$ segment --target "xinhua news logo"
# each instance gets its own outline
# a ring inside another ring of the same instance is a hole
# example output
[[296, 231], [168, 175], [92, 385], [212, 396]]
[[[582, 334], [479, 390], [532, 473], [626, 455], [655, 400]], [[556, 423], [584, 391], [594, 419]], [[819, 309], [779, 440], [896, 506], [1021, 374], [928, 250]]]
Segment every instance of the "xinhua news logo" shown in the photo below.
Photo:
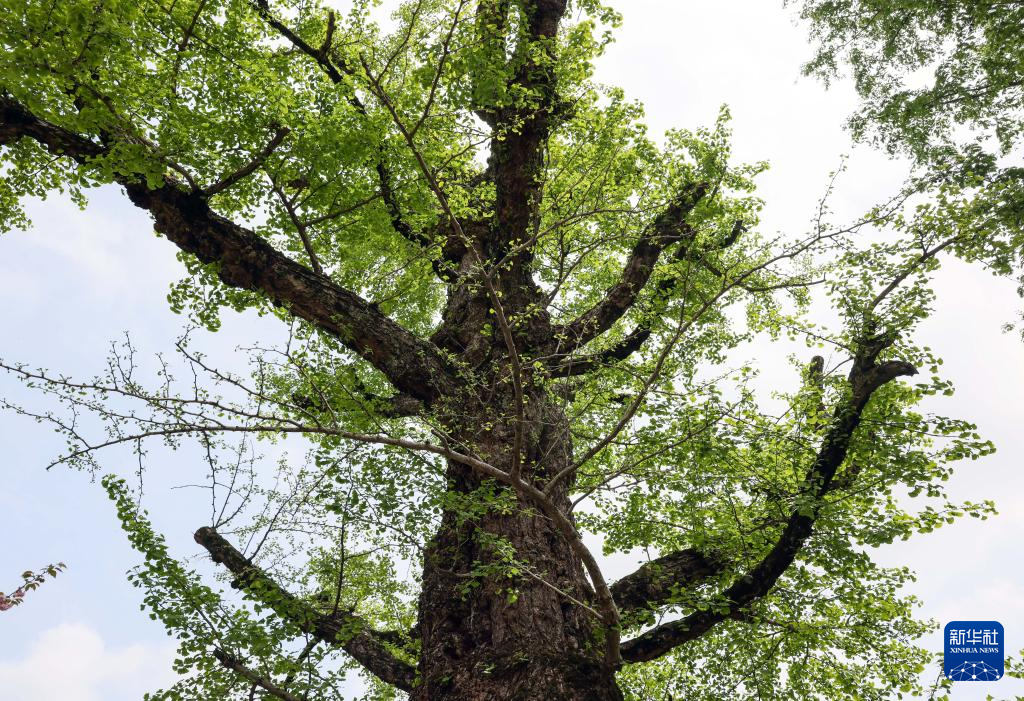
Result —
[[944, 673], [951, 681], [996, 681], [1002, 678], [1004, 673], [1004, 629], [1000, 623], [993, 621], [953, 621], [946, 625], [944, 631], [945, 644], [944, 649]]

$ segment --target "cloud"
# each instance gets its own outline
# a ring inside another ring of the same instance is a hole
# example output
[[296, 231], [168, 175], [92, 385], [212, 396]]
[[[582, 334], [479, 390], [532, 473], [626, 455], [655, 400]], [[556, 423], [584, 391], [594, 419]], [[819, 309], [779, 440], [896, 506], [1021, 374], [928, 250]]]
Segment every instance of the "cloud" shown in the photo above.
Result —
[[170, 685], [175, 678], [171, 668], [175, 645], [135, 644], [118, 648], [108, 647], [99, 633], [89, 626], [75, 623], [65, 623], [41, 632], [25, 649], [25, 656], [20, 659], [0, 661], [0, 687], [4, 701], [137, 701], [146, 692]]
[[173, 248], [153, 234], [153, 222], [143, 211], [133, 208], [115, 188], [103, 188], [93, 192], [85, 213], [65, 196], [53, 196], [44, 201], [32, 199], [26, 202], [26, 209], [34, 224], [28, 232], [15, 231], [1, 238], [3, 258], [0, 262], [0, 290], [7, 294], [30, 295], [32, 300], [45, 300], [66, 292], [68, 285], [74, 285], [105, 301], [157, 287], [166, 295], [166, 284], [181, 277], [182, 269], [175, 259]]

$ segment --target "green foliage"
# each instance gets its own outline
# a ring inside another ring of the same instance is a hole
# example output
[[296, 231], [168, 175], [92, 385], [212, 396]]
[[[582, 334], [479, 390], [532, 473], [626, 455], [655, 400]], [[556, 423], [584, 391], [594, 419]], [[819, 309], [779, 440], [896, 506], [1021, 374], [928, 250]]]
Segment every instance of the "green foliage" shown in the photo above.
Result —
[[[804, 70], [829, 80], [851, 72], [863, 103], [849, 122], [855, 137], [880, 142], [891, 151], [911, 155], [937, 200], [915, 223], [920, 230], [938, 225], [955, 226], [972, 235], [958, 245], [958, 253], [966, 259], [984, 262], [997, 275], [1009, 275], [1024, 269], [1024, 174], [1018, 161], [1024, 137], [1024, 8], [1018, 4], [987, 0], [951, 3], [932, 0], [805, 0], [799, 4], [818, 44], [816, 53]], [[1024, 275], [1019, 292], [1024, 296]]]
[[[321, 646], [308, 652], [305, 657], [296, 657], [297, 648], [308, 644], [301, 632], [268, 609], [265, 595], [260, 601], [232, 601], [230, 597], [201, 583], [199, 575], [171, 556], [164, 538], [155, 531], [122, 479], [106, 476], [102, 483], [116, 506], [118, 517], [130, 543], [144, 557], [144, 563], [129, 573], [129, 581], [144, 592], [142, 608], [154, 619], [159, 619], [179, 644], [174, 669], [182, 677], [171, 688], [145, 695], [153, 701], [179, 701], [215, 699], [248, 699], [249, 691], [232, 671], [226, 669], [210, 654], [214, 649], [226, 652], [262, 675], [287, 677], [293, 680], [293, 692], [317, 698], [337, 698], [336, 689], [354, 669], [351, 661], [339, 659], [337, 651]], [[361, 581], [360, 587], [378, 588], [381, 579], [360, 574], [349, 578]], [[391, 692], [371, 693], [364, 697], [368, 701], [394, 698]]]
[[[1021, 36], [1024, 12], [1017, 4], [982, 0], [954, 3], [936, 2], [932, 0], [813, 0], [801, 4], [802, 16], [810, 21], [820, 48], [805, 70], [827, 77], [835, 77], [849, 68], [865, 101], [862, 112], [852, 121], [856, 134], [878, 133], [892, 148], [906, 148], [919, 158], [933, 157], [953, 145], [956, 139], [994, 137], [997, 153], [1008, 154], [1024, 134], [1020, 111], [1024, 104], [1020, 88], [1024, 70]], [[957, 135], [955, 129], [964, 125], [970, 130]]]

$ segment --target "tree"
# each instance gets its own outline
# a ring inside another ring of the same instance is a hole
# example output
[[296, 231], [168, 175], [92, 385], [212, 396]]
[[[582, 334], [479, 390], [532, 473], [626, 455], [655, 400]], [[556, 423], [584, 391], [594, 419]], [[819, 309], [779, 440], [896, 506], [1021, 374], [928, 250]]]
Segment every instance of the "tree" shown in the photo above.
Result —
[[[253, 349], [248, 377], [221, 370], [194, 347], [195, 327], [177, 345], [187, 381], [165, 363], [147, 387], [130, 343], [115, 351], [103, 376], [82, 382], [13, 362], [2, 367], [53, 397], [68, 413], [7, 406], [58, 427], [71, 443], [61, 462], [98, 471], [100, 449], [128, 444], [143, 458], [154, 439], [179, 449], [192, 438], [206, 459], [214, 513], [194, 538], [243, 598], [215, 590], [169, 552], [122, 480], [104, 479], [125, 530], [146, 561], [131, 577], [146, 591], [145, 604], [181, 642], [177, 668], [186, 678], [163, 698], [338, 698], [338, 682], [354, 668], [368, 674], [368, 698], [533, 699], [881, 697], [915, 689], [928, 656], [913, 643], [929, 625], [912, 619], [913, 599], [898, 592], [913, 575], [873, 564], [867, 549], [993, 507], [948, 502], [940, 484], [957, 460], [992, 451], [968, 423], [916, 410], [922, 398], [951, 391], [931, 350], [913, 345], [912, 331], [934, 302], [927, 283], [944, 253], [976, 250], [993, 239], [964, 218], [922, 228], [936, 205], [921, 200], [916, 219], [904, 214], [922, 193], [918, 182], [849, 225], [831, 225], [825, 202], [809, 233], [771, 238], [758, 234], [753, 179], [764, 167], [730, 163], [726, 112], [714, 129], [670, 132], [660, 144], [646, 134], [640, 108], [590, 75], [618, 16], [593, 0], [534, 0], [415, 0], [400, 5], [387, 32], [365, 2], [342, 14], [307, 0], [3, 0], [0, 99], [4, 224], [23, 228], [20, 200], [61, 188], [80, 198], [88, 188], [111, 183], [152, 216], [157, 234], [175, 246], [189, 276], [170, 292], [171, 306], [213, 332], [223, 308], [273, 314], [291, 329], [286, 346]], [[730, 365], [757, 338], [829, 348], [830, 357], [795, 357], [790, 389], [760, 402], [751, 365]], [[290, 435], [303, 436], [309, 459], [262, 465], [257, 448]], [[637, 571], [609, 583], [597, 550], [634, 556]], [[831, 326], [813, 322], [808, 307], [819, 288], [836, 311]], [[103, 420], [100, 438], [80, 417]]]

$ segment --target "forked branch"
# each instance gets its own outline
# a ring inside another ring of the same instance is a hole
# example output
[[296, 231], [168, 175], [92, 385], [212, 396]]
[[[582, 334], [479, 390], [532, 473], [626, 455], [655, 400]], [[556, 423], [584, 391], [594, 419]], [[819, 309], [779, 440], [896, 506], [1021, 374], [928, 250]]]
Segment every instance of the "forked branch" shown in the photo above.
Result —
[[837, 471], [844, 462], [853, 435], [860, 423], [863, 411], [875, 390], [898, 377], [916, 374], [916, 369], [908, 363], [900, 361], [877, 362], [879, 354], [894, 343], [893, 336], [879, 336], [862, 341], [848, 379], [850, 395], [835, 408], [830, 428], [804, 478], [810, 505], [794, 509], [774, 546], [752, 569], [737, 578], [720, 596], [724, 604], [693, 613], [681, 619], [663, 624], [623, 644], [622, 655], [627, 662], [641, 662], [653, 660], [689, 641], [699, 638], [720, 622], [742, 614], [744, 609], [769, 593], [779, 579], [793, 563], [811, 534]]
[[264, 148], [256, 154], [244, 165], [203, 190], [203, 194], [207, 197], [211, 197], [216, 194], [228, 189], [253, 173], [264, 163], [284, 140], [291, 131], [285, 127], [278, 127]]

